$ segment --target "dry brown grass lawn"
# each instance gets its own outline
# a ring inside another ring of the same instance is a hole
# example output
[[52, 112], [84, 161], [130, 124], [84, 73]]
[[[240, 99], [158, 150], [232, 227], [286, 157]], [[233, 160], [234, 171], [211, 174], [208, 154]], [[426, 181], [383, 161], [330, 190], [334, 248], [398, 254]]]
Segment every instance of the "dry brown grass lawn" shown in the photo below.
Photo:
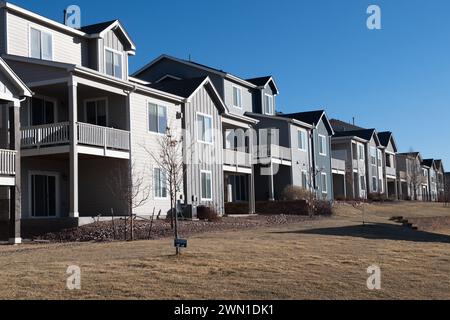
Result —
[[[423, 210], [444, 214], [444, 210], [436, 205], [401, 204], [396, 205], [370, 206], [367, 210], [367, 218], [372, 224], [361, 227], [359, 211], [349, 207], [339, 207], [337, 217], [275, 228], [198, 235], [190, 239], [189, 248], [178, 258], [173, 257], [172, 240], [119, 243], [56, 245], [26, 245], [18, 247], [0, 246], [0, 298], [5, 299], [188, 299], [405, 299], [450, 299], [450, 236], [408, 230], [388, 221], [391, 215], [416, 214], [422, 214]], [[376, 263], [382, 268], [382, 290], [377, 292], [369, 291], [366, 286], [366, 268]], [[77, 292], [66, 290], [66, 270], [69, 265], [79, 265], [82, 270], [82, 290]], [[450, 216], [450, 209], [445, 210]], [[415, 208], [420, 211], [412, 213]]]

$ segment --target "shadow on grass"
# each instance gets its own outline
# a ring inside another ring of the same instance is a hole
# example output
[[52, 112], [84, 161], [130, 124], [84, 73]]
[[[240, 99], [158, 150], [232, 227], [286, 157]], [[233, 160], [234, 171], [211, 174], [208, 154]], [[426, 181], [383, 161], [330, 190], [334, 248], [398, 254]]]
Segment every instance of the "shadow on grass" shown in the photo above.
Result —
[[304, 234], [317, 235], [334, 236], [351, 237], [375, 240], [391, 240], [416, 242], [433, 243], [450, 243], [450, 236], [421, 231], [416, 231], [402, 226], [396, 225], [377, 223], [372, 224], [325, 228], [306, 230], [289, 231], [279, 232], [272, 232], [276, 234]]

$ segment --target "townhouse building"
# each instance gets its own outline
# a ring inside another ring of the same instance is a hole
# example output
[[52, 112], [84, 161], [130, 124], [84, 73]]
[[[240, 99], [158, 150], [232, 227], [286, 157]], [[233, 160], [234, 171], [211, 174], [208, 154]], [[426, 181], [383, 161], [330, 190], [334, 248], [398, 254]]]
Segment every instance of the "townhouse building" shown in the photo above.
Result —
[[393, 200], [399, 200], [398, 182], [396, 166], [396, 155], [398, 152], [397, 144], [392, 132], [379, 132], [378, 136], [380, 143], [384, 148], [382, 149], [383, 155], [382, 155], [384, 179], [385, 183], [385, 193], [387, 198]]
[[92, 221], [90, 217], [114, 213], [118, 215], [126, 214], [130, 210], [128, 202], [115, 194], [111, 177], [123, 173], [123, 184], [130, 185], [137, 179], [131, 172], [131, 166], [138, 172], [144, 172], [142, 179], [152, 186], [152, 193], [147, 204], [134, 209], [137, 214], [149, 214], [155, 209], [165, 214], [171, 208], [162, 174], [156, 175], [146, 173], [158, 173], [158, 169], [144, 150], [144, 144], [148, 144], [147, 150], [157, 151], [157, 138], [169, 123], [175, 131], [181, 132], [181, 121], [178, 116], [187, 101], [185, 97], [158, 90], [128, 77], [128, 58], [135, 54], [135, 45], [121, 23], [117, 20], [74, 29], [4, 1], [0, 6], [0, 17], [2, 29], [0, 37], [0, 53], [6, 64], [17, 77], [17, 83], [24, 83], [34, 95], [21, 94], [19, 113], [20, 127], [18, 133], [20, 149], [19, 165], [15, 167], [16, 177], [20, 177], [21, 206], [15, 205], [21, 215], [14, 218], [22, 222], [22, 230], [31, 235], [38, 228], [40, 232], [75, 226]]
[[428, 190], [428, 170], [422, 167], [422, 155], [418, 152], [409, 152], [405, 153], [401, 153], [397, 154], [397, 172], [399, 183], [400, 200], [410, 200], [421, 201], [427, 198]]
[[445, 170], [443, 162], [441, 159], [435, 160], [435, 161], [437, 173], [437, 187], [438, 197], [438, 201], [442, 202], [445, 198]]

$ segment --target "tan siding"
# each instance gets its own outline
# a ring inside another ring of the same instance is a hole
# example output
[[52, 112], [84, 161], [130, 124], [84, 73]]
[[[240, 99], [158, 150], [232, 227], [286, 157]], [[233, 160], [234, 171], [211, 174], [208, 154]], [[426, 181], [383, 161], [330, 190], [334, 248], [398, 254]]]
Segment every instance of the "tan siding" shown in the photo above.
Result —
[[8, 54], [29, 57], [29, 28], [33, 26], [43, 30], [49, 32], [53, 35], [53, 59], [54, 61], [86, 66], [88, 65], [88, 45], [87, 40], [79, 38], [75, 38], [72, 36], [46, 27], [39, 23], [30, 21], [14, 13], [9, 12], [7, 17], [8, 29]]
[[168, 117], [168, 124], [176, 134], [181, 135], [181, 121], [176, 119], [176, 114], [181, 111], [179, 106], [143, 95], [134, 93], [131, 96], [131, 126], [132, 130], [131, 143], [131, 160], [137, 172], [145, 172], [145, 184], [152, 186], [152, 194], [150, 200], [142, 207], [135, 210], [135, 214], [148, 215], [155, 209], [157, 214], [161, 210], [164, 216], [170, 209], [170, 203], [169, 199], [165, 200], [158, 200], [154, 198], [153, 181], [153, 170], [156, 164], [143, 148], [143, 146], [157, 154], [160, 149], [158, 143], [159, 136], [155, 134], [148, 132], [147, 107], [148, 102], [150, 102], [167, 107]]

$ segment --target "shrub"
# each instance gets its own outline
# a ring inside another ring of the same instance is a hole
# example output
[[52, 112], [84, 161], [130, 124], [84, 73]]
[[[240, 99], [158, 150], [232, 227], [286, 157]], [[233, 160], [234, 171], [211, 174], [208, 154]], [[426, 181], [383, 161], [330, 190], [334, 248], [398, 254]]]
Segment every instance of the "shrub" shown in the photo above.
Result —
[[217, 222], [221, 221], [221, 217], [220, 216], [217, 212], [215, 208], [207, 206], [201, 206], [197, 207], [197, 217], [198, 219], [210, 222]]
[[301, 187], [295, 186], [288, 186], [282, 191], [281, 196], [281, 200], [285, 201], [289, 201], [306, 200], [308, 201], [313, 198], [312, 193], [309, 191]]
[[314, 206], [314, 213], [315, 215], [324, 216], [332, 216], [333, 214], [333, 207], [331, 202], [329, 201], [315, 201]]

